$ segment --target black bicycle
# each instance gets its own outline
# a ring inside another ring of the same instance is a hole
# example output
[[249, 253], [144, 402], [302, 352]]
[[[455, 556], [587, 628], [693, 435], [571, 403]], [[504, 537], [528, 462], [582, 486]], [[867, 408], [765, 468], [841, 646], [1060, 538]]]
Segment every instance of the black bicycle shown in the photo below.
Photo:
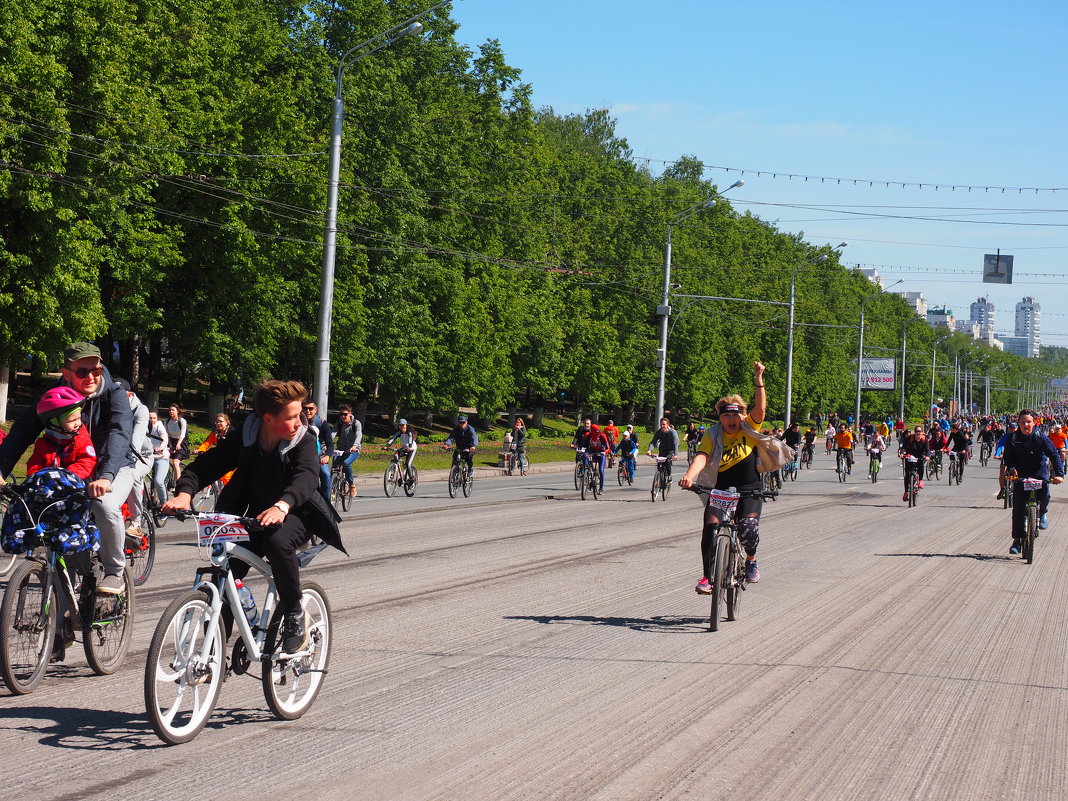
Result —
[[992, 444], [983, 441], [980, 448], [980, 464], [985, 467], [987, 465], [992, 452]]
[[720, 521], [715, 530], [710, 562], [704, 566], [712, 586], [709, 631], [718, 631], [722, 608], [727, 621], [736, 621], [741, 601], [741, 594], [747, 587], [747, 568], [745, 551], [739, 539], [734, 513], [742, 494], [694, 485], [688, 489], [700, 495], [707, 496], [709, 505], [716, 507]]
[[761, 480], [762, 488], [761, 493], [764, 500], [769, 501], [776, 501], [779, 491], [779, 485], [776, 478], [777, 471], [769, 471], [761, 474]]
[[949, 468], [947, 480], [948, 485], [952, 486], [954, 483], [961, 485], [963, 474], [963, 455], [955, 451], [949, 451]]
[[[103, 574], [102, 565], [86, 550], [66, 554], [56, 549], [43, 521], [47, 519], [48, 506], [34, 519], [27, 506], [26, 513], [34, 526], [23, 531], [25, 556], [8, 579], [0, 609], [0, 674], [11, 693], [22, 695], [32, 692], [43, 678], [50, 661], [63, 661], [67, 648], [75, 642], [80, 631], [87, 663], [97, 675], [109, 675], [122, 665], [130, 643], [134, 613], [134, 584], [128, 567], [123, 573], [124, 589], [119, 595], [97, 595], [96, 587]], [[9, 504], [23, 503], [19, 486], [8, 485], [0, 491]], [[75, 490], [53, 498], [57, 503], [85, 490]]]
[[1028, 565], [1033, 563], [1035, 541], [1038, 535], [1039, 527], [1039, 510], [1040, 506], [1037, 493], [1043, 489], [1045, 482], [1041, 479], [1029, 478], [1017, 479], [1021, 481], [1023, 490], [1027, 495], [1025, 506], [1025, 525], [1024, 536], [1021, 546], [1021, 555]]
[[583, 463], [583, 480], [580, 487], [580, 495], [582, 500], [586, 499], [588, 494], [592, 494], [594, 500], [598, 499], [601, 493], [600, 486], [600, 467], [599, 460], [595, 460], [591, 455], [583, 449], [582, 453]]
[[634, 455], [626, 456], [621, 455], [619, 461], [617, 469], [617, 481], [621, 487], [625, 483], [629, 486], [633, 484], [636, 465], [636, 460]]
[[651, 499], [655, 503], [659, 494], [661, 500], [666, 501], [670, 488], [671, 482], [670, 465], [671, 457], [655, 456], [656, 465], [651, 490]]
[[803, 446], [800, 458], [800, 464], [806, 469], [811, 469], [813, 460], [814, 443], [807, 443]]
[[847, 476], [851, 471], [850, 451], [844, 447], [837, 450], [836, 465], [836, 472], [841, 483], [845, 483]]
[[468, 471], [466, 463], [461, 458], [461, 454], [470, 453], [469, 449], [463, 450], [456, 448], [453, 449], [452, 464], [449, 475], [448, 488], [450, 498], [455, 498], [458, 493], [462, 491], [464, 497], [469, 497], [473, 488], [473, 471]]
[[153, 568], [156, 544], [156, 516], [148, 507], [149, 492], [146, 487], [143, 503], [140, 531], [131, 528], [132, 519], [124, 505], [124, 523], [126, 527], [124, 546], [124, 552], [135, 586], [142, 586], [147, 580]]
[[923, 467], [918, 457], [907, 453], [904, 457], [904, 467], [907, 477], [906, 498], [909, 508], [917, 506], [918, 483], [922, 474]]
[[330, 497], [332, 504], [336, 509], [340, 507], [343, 511], [348, 511], [352, 498], [351, 492], [355, 482], [350, 481], [344, 470], [341, 458], [347, 456], [347, 452], [335, 450], [333, 454], [333, 466], [331, 472]]
[[926, 466], [926, 471], [928, 480], [940, 480], [942, 472], [942, 451], [938, 450], [933, 452], [931, 457]]
[[529, 463], [525, 454], [525, 450], [520, 451], [517, 445], [511, 444], [509, 447], [509, 453], [506, 459], [506, 471], [509, 476], [515, 475], [516, 473], [525, 474], [529, 465]]

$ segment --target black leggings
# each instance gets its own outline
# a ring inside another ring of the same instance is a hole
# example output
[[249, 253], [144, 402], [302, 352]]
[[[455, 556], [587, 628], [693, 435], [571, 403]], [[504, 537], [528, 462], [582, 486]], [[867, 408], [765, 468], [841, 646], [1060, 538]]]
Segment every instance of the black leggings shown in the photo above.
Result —
[[[270, 564], [279, 596], [280, 608], [284, 611], [295, 611], [300, 608], [301, 591], [297, 550], [310, 539], [310, 534], [302, 521], [296, 514], [290, 513], [285, 518], [281, 526], [271, 531], [254, 534], [247, 544], [248, 549], [260, 556], [264, 556]], [[248, 572], [250, 567], [236, 559], [232, 565], [235, 578], [243, 578]]]
[[[759, 515], [762, 509], [763, 500], [761, 496], [752, 497], [746, 496], [739, 500], [735, 515], [739, 539], [749, 557], [755, 556], [759, 542]], [[713, 507], [707, 505], [701, 543], [702, 561], [704, 569], [704, 577], [711, 578], [711, 568], [715, 538], [720, 528], [720, 521]]]

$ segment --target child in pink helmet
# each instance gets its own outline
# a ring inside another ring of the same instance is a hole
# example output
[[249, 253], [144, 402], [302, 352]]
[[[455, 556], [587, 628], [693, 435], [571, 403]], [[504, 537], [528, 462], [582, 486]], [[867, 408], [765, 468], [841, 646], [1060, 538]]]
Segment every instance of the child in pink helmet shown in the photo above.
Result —
[[48, 467], [59, 467], [69, 470], [85, 481], [89, 479], [97, 464], [97, 456], [88, 432], [82, 425], [81, 409], [85, 399], [82, 394], [67, 386], [59, 386], [45, 392], [41, 397], [36, 408], [37, 414], [44, 427], [44, 431], [35, 444], [33, 452], [27, 464], [27, 474], [32, 474]]

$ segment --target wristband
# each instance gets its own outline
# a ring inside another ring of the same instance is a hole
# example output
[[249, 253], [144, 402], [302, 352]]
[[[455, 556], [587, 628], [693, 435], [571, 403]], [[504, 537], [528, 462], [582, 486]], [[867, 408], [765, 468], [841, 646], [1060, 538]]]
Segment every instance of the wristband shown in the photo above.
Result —
[[764, 388], [765, 385], [763, 384], [754, 385], [756, 386], [756, 388]]
[[290, 510], [290, 505], [284, 501], [279, 501], [272, 505], [279, 509], [283, 514], [287, 514]]

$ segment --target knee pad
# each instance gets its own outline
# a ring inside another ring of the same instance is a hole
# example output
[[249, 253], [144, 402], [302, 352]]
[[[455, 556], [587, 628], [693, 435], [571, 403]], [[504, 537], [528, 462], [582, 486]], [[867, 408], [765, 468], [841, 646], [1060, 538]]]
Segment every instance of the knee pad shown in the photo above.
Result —
[[737, 521], [739, 539], [745, 548], [747, 555], [755, 555], [759, 541], [759, 518], [743, 517]]

